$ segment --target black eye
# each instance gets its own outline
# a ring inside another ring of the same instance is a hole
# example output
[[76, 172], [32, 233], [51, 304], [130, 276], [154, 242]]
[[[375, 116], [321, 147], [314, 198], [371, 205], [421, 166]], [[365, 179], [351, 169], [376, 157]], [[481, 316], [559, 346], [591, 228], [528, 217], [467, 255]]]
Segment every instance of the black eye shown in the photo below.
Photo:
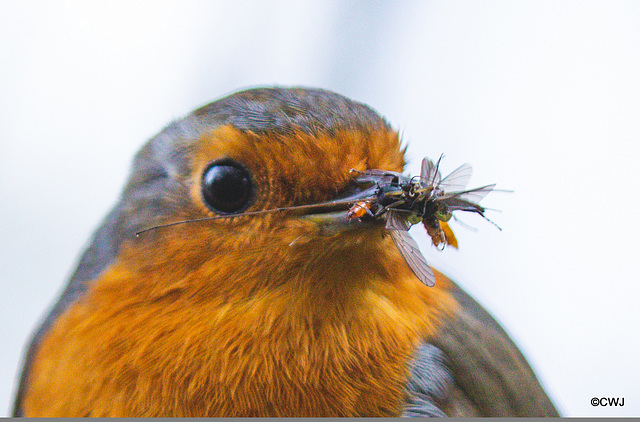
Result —
[[254, 195], [254, 187], [251, 175], [247, 169], [239, 163], [230, 159], [223, 159], [212, 163], [205, 171], [202, 180], [202, 191], [204, 199], [208, 206], [215, 212], [227, 214], [236, 213], [248, 207]]

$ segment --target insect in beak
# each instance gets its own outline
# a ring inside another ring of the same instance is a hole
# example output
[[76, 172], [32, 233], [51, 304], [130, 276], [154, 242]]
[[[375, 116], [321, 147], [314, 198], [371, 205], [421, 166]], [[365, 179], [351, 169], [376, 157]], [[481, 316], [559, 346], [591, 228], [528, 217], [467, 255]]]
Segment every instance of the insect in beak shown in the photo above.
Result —
[[477, 203], [494, 189], [495, 185], [488, 185], [473, 189], [464, 190], [472, 174], [471, 166], [464, 164], [445, 177], [441, 177], [439, 169], [442, 154], [435, 165], [429, 158], [423, 158], [420, 177], [409, 177], [399, 173], [380, 170], [368, 170], [360, 172], [360, 179], [373, 181], [377, 187], [375, 199], [363, 200], [355, 203], [347, 213], [349, 218], [362, 220], [371, 219], [385, 220], [385, 227], [408, 265], [420, 281], [429, 286], [435, 285], [435, 276], [414, 239], [409, 235], [408, 230], [412, 225], [422, 222], [435, 247], [443, 249], [447, 244], [457, 248], [458, 243], [453, 232], [447, 223], [456, 211], [474, 212], [489, 221], [484, 215], [485, 209]]
[[447, 222], [459, 211], [476, 213], [499, 228], [484, 215], [486, 209], [477, 203], [495, 188], [495, 184], [488, 185], [472, 189], [465, 189], [472, 173], [471, 165], [464, 164], [445, 177], [441, 177], [439, 166], [443, 156], [435, 164], [428, 158], [423, 158], [420, 175], [412, 177], [400, 173], [376, 169], [360, 171], [352, 170], [353, 182], [341, 196], [333, 200], [321, 203], [254, 211], [175, 222], [149, 228], [137, 233], [136, 237], [150, 230], [188, 223], [287, 211], [300, 218], [318, 224], [328, 235], [375, 225], [384, 226], [404, 259], [419, 280], [429, 287], [435, 285], [435, 276], [415, 241], [408, 232], [411, 226], [421, 222], [429, 235], [433, 245], [440, 249], [450, 245], [457, 248], [458, 242]]

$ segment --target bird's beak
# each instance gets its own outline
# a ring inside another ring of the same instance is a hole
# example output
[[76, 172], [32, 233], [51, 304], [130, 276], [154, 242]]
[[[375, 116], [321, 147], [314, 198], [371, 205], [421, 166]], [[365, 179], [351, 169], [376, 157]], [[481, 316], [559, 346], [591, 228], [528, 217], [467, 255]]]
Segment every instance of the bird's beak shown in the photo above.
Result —
[[326, 202], [312, 205], [299, 218], [317, 224], [325, 233], [329, 235], [360, 228], [374, 224], [380, 220], [372, 219], [350, 218], [348, 215], [349, 210], [356, 204], [363, 201], [376, 201], [379, 195], [382, 179], [379, 182], [372, 179], [370, 175], [354, 178], [354, 183], [336, 199]]

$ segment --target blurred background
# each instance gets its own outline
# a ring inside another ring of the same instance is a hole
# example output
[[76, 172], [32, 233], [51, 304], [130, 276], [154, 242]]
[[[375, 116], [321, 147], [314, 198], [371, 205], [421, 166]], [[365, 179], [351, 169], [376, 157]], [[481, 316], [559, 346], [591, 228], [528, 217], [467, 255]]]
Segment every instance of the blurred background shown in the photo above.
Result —
[[[409, 172], [418, 174], [421, 157], [446, 155], [442, 165], [444, 174], [466, 161], [474, 165], [473, 187], [492, 183], [515, 192], [490, 194], [482, 205], [501, 210], [487, 215], [503, 228], [502, 232], [479, 218], [464, 218], [477, 232], [454, 224], [461, 250], [435, 251], [421, 228], [412, 229], [430, 263], [455, 279], [493, 313], [523, 350], [561, 412], [568, 416], [640, 416], [640, 340], [638, 336], [638, 240], [640, 233], [637, 162], [640, 131], [640, 2], [634, 1], [320, 1], [10, 1], [0, 1], [0, 416], [9, 414], [25, 341], [63, 286], [89, 236], [119, 196], [133, 156], [145, 140], [195, 108], [241, 88], [278, 85], [301, 85], [328, 88], [374, 107], [400, 130], [408, 148]], [[593, 397], [625, 397], [625, 407], [591, 407]]]

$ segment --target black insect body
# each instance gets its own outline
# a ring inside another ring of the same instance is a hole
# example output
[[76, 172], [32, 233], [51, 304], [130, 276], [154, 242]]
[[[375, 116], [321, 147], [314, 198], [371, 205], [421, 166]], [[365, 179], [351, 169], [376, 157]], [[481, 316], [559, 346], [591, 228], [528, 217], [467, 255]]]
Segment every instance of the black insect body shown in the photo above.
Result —
[[[358, 180], [365, 182], [375, 181], [377, 187], [375, 198], [356, 202], [349, 211], [350, 218], [371, 219], [384, 219], [386, 228], [389, 232], [396, 246], [415, 275], [426, 285], [433, 286], [436, 280], [433, 270], [429, 267], [416, 242], [407, 232], [412, 225], [422, 222], [434, 245], [439, 248], [444, 248], [447, 244], [457, 247], [457, 240], [447, 222], [452, 218], [454, 211], [461, 211], [477, 213], [484, 218], [485, 208], [476, 203], [494, 189], [495, 184], [468, 190], [464, 190], [472, 174], [471, 166], [464, 164], [442, 179], [439, 169], [441, 157], [435, 165], [429, 158], [423, 158], [420, 177], [409, 177], [399, 173], [380, 170], [352, 171], [359, 174]], [[360, 211], [356, 212], [355, 208], [366, 209], [367, 213]]]

